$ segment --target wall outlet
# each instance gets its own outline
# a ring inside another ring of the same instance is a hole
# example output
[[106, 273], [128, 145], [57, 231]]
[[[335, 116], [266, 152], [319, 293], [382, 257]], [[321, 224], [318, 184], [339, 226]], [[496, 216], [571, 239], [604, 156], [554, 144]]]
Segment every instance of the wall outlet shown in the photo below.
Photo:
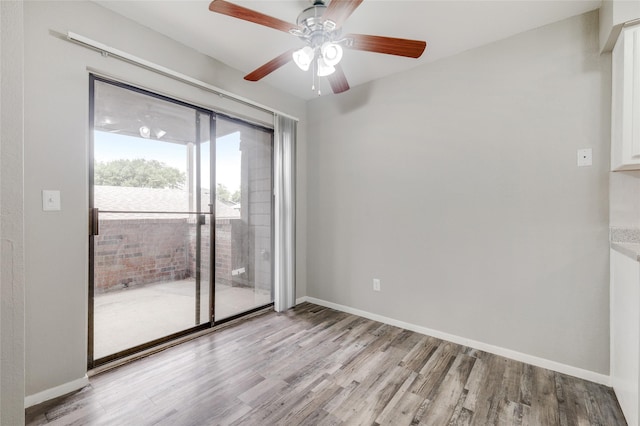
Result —
[[381, 291], [381, 286], [380, 279], [375, 279], [374, 277], [373, 282], [373, 290], [376, 291]]

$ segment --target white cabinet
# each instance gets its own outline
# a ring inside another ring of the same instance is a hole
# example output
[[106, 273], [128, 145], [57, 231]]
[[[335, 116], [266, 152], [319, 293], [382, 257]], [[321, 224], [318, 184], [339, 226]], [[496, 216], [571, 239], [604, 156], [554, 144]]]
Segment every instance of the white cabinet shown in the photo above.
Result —
[[623, 28], [612, 52], [612, 97], [611, 170], [640, 170], [640, 24]]
[[599, 12], [599, 24], [600, 46], [602, 52], [610, 52], [612, 49], [623, 26], [640, 19], [640, 1], [634, 0], [603, 0]]
[[639, 398], [640, 362], [640, 262], [612, 248], [611, 253], [610, 325], [611, 345], [610, 371], [612, 384], [620, 405], [629, 425], [638, 425], [640, 402]]

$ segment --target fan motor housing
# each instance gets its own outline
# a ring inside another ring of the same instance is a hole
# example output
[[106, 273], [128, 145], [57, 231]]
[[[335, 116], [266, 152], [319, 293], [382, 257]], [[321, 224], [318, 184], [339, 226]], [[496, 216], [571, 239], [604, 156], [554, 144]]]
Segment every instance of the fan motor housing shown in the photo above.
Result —
[[314, 47], [318, 46], [327, 41], [333, 41], [338, 35], [336, 31], [336, 22], [322, 18], [327, 8], [323, 1], [315, 1], [313, 5], [302, 11], [297, 18], [296, 24], [303, 30], [292, 30], [291, 32], [301, 38], [308, 44]]
[[298, 15], [296, 23], [299, 26], [309, 30], [311, 32], [320, 30], [329, 31], [335, 30], [336, 26], [335, 22], [323, 19], [323, 16], [327, 8], [322, 2], [316, 2], [315, 4], [305, 9]]

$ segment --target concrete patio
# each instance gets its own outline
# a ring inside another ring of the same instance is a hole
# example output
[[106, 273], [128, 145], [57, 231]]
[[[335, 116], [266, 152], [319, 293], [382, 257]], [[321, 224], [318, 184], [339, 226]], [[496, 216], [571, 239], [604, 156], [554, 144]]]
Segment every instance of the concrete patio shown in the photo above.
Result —
[[[182, 280], [154, 283], [119, 289], [95, 295], [94, 300], [94, 360], [99, 358], [196, 326], [195, 311], [196, 295], [194, 278]], [[272, 302], [271, 293], [244, 287], [234, 287], [216, 284], [215, 314], [217, 321]], [[199, 324], [208, 322], [209, 287], [205, 283], [201, 286], [200, 313]]]

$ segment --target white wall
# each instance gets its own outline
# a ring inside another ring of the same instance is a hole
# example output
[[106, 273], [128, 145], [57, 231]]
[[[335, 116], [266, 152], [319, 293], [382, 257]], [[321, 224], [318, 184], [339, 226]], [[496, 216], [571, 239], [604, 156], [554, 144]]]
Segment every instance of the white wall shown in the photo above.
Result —
[[10, 2], [2, 1], [0, 5], [0, 184], [0, 425], [15, 425], [24, 424], [24, 388], [25, 384], [24, 357], [25, 336], [24, 331], [25, 308], [24, 293], [24, 246], [23, 223], [23, 67], [23, 6], [21, 1]]
[[[244, 81], [241, 73], [90, 2], [25, 2], [25, 204], [26, 254], [26, 392], [29, 396], [82, 379], [86, 371], [88, 237], [87, 232], [88, 182], [88, 67], [161, 92], [210, 106], [233, 108], [233, 104], [207, 93], [113, 59], [58, 38], [55, 33], [75, 32], [269, 106], [300, 118], [299, 158], [301, 189], [305, 181], [306, 159], [304, 102], [264, 85], [257, 85]], [[43, 212], [41, 208], [41, 189], [61, 189], [62, 208], [61, 212]], [[305, 194], [300, 192], [298, 255], [301, 263], [305, 265]], [[306, 271], [303, 267], [298, 269], [298, 294], [304, 296]]]
[[[308, 296], [602, 374], [609, 374], [608, 269], [608, 198], [610, 62], [599, 55], [597, 11], [538, 29], [365, 85], [340, 95], [320, 98], [308, 103], [309, 130], [308, 161]], [[576, 168], [576, 150], [587, 147], [593, 148], [593, 167]], [[372, 292], [372, 278], [381, 278], [382, 292]]]

